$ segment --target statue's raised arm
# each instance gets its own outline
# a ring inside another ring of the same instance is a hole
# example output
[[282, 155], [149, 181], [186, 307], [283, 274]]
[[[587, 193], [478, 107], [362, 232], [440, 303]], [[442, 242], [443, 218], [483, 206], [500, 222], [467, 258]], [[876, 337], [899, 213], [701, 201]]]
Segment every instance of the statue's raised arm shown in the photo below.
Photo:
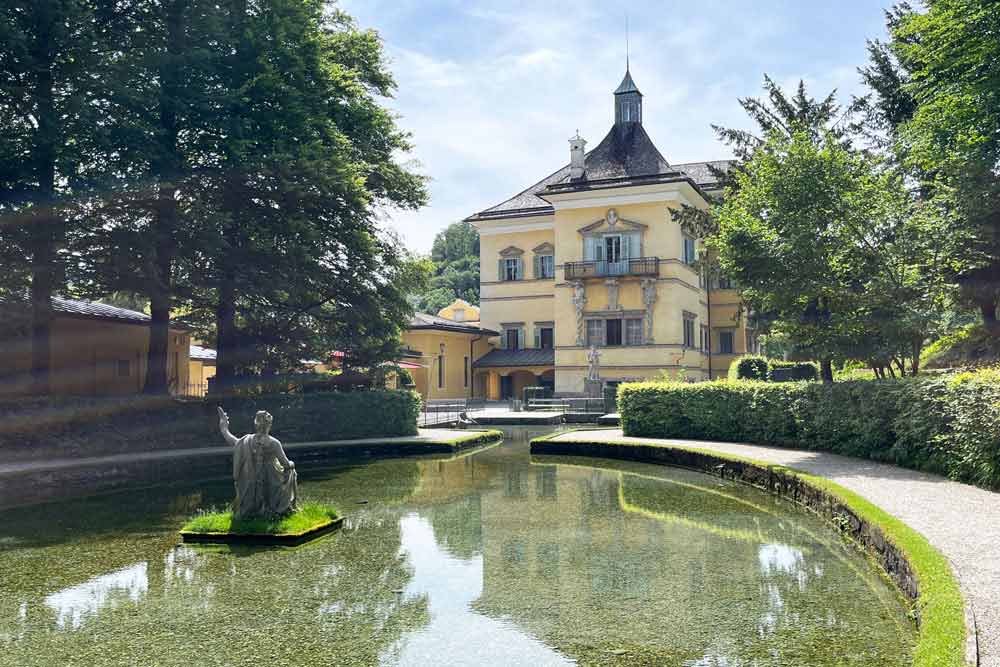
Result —
[[229, 420], [228, 416], [221, 406], [217, 407], [219, 418], [219, 429], [227, 443], [231, 446], [235, 446], [239, 440], [229, 431]]

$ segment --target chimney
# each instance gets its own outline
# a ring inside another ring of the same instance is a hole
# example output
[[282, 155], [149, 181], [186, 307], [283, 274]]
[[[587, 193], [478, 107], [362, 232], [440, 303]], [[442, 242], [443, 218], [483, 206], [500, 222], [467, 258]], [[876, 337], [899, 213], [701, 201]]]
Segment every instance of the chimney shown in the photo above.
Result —
[[585, 173], [585, 152], [586, 140], [579, 136], [578, 130], [575, 136], [569, 139], [570, 147], [570, 178], [574, 180], [583, 178]]

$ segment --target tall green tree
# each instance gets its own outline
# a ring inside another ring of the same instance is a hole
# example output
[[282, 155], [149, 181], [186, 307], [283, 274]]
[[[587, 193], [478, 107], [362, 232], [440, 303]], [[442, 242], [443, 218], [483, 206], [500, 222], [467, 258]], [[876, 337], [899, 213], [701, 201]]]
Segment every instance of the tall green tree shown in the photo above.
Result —
[[462, 221], [451, 224], [435, 236], [430, 258], [433, 265], [433, 273], [427, 291], [421, 295], [417, 306], [419, 310], [434, 313], [451, 303], [458, 297], [474, 305], [479, 305], [480, 243], [478, 232], [470, 223]]
[[193, 206], [202, 253], [187, 273], [197, 308], [213, 311], [218, 352], [217, 373], [221, 386], [234, 382], [238, 375], [259, 370], [280, 340], [287, 351], [306, 352], [290, 333], [307, 324], [324, 327], [324, 334], [308, 340], [330, 342], [340, 336], [345, 343], [364, 332], [343, 330], [336, 324], [373, 300], [386, 306], [398, 330], [406, 318], [391, 306], [409, 261], [396, 239], [381, 232], [375, 210], [381, 206], [414, 207], [425, 201], [424, 181], [398, 164], [397, 155], [409, 149], [409, 140], [379, 101], [395, 89], [376, 33], [358, 30], [349, 16], [318, 1], [278, 0], [250, 7], [245, 0], [224, 2], [226, 34], [217, 47], [219, 81], [216, 106], [224, 113], [211, 140], [219, 161], [198, 176], [203, 186]]
[[993, 0], [926, 0], [926, 11], [916, 11], [904, 4], [897, 7], [889, 47], [904, 73], [902, 90], [916, 105], [895, 120], [902, 152], [908, 165], [924, 177], [924, 189], [958, 214], [953, 232], [973, 231], [954, 258], [956, 279], [964, 298], [978, 308], [989, 331], [1000, 334], [1000, 118], [1000, 12]]
[[20, 296], [26, 287], [30, 296], [31, 322], [30, 326], [32, 391], [46, 394], [50, 381], [52, 296], [64, 286], [64, 267], [61, 255], [68, 219], [62, 208], [74, 197], [87, 190], [104, 168], [93, 141], [101, 126], [103, 78], [101, 60], [117, 39], [114, 11], [110, 4], [92, 0], [11, 0], [0, 5], [0, 146], [0, 251], [9, 261], [0, 282], [4, 291]]
[[844, 146], [837, 136], [828, 135], [819, 140], [804, 131], [787, 137], [775, 131], [736, 175], [738, 185], [718, 210], [719, 234], [714, 241], [723, 270], [737, 280], [748, 305], [768, 318], [772, 329], [785, 335], [821, 361], [823, 380], [831, 382], [833, 359], [864, 356], [874, 360], [883, 355], [909, 359], [914, 373], [926, 333], [926, 317], [932, 317], [941, 286], [939, 220], [934, 210], [922, 210], [895, 172]]

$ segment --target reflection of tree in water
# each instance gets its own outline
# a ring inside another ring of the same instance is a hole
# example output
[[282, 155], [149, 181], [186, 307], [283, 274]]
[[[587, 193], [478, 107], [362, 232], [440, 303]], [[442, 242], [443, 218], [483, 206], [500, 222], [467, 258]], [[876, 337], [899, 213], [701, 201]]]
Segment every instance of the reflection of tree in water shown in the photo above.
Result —
[[[308, 664], [375, 665], [381, 652], [405, 632], [428, 623], [426, 598], [404, 598], [395, 593], [406, 586], [412, 575], [400, 551], [399, 513], [391, 505], [412, 493], [419, 473], [414, 462], [401, 465], [344, 468], [323, 474], [323, 480], [302, 485], [308, 497], [335, 497], [344, 503], [359, 496], [371, 499], [369, 505], [351, 509], [344, 532], [293, 550], [176, 547], [176, 528], [194, 504], [213, 500], [215, 491], [200, 499], [187, 494], [171, 494], [164, 489], [92, 500], [78, 515], [69, 509], [57, 528], [31, 538], [17, 527], [24, 540], [0, 552], [0, 568], [6, 573], [0, 586], [0, 664], [32, 665], [77, 664], [102, 665], [137, 664], [162, 665]], [[90, 526], [78, 519], [90, 517], [109, 522]], [[224, 483], [217, 496], [228, 499], [232, 487]], [[52, 517], [51, 507], [38, 510]]]
[[507, 619], [583, 664], [673, 664], [716, 665], [857, 664], [904, 665], [912, 634], [897, 600], [866, 562], [841, 544], [838, 537], [816, 519], [779, 504], [764, 494], [699, 475], [669, 470], [661, 480], [588, 468], [536, 466], [558, 471], [555, 495], [550, 481], [513, 502], [509, 483], [483, 497], [484, 537], [484, 592], [473, 608], [490, 617]]

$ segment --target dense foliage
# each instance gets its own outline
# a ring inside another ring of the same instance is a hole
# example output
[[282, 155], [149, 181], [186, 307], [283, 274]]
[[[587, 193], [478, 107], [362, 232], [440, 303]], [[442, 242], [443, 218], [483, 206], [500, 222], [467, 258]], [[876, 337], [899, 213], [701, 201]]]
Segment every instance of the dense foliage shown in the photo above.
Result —
[[280, 394], [225, 399], [222, 403], [231, 416], [234, 432], [251, 432], [253, 415], [258, 410], [266, 410], [276, 416], [275, 435], [281, 440], [295, 442], [317, 441], [390, 436], [417, 435], [417, 421], [421, 405], [420, 394], [407, 390], [374, 390], [372, 391]]
[[450, 225], [436, 235], [432, 248], [430, 259], [433, 274], [429, 281], [428, 288], [419, 298], [417, 309], [423, 312], [434, 314], [458, 298], [474, 305], [479, 305], [480, 257], [480, 242], [478, 233], [469, 222], [457, 222]]
[[0, 278], [0, 295], [30, 293], [38, 393], [46, 388], [49, 295], [61, 292], [97, 299], [112, 293], [131, 294], [148, 304], [152, 318], [146, 391], [166, 394], [166, 341], [171, 319], [179, 315], [218, 351], [218, 385], [231, 384], [237, 376], [284, 371], [334, 350], [343, 350], [354, 365], [370, 365], [395, 355], [399, 333], [413, 311], [409, 296], [422, 288], [427, 272], [377, 220], [380, 207], [416, 208], [425, 201], [424, 179], [403, 165], [410, 141], [383, 102], [396, 88], [377, 33], [359, 30], [347, 14], [321, 0], [212, 1], [204, 0], [15, 0], [0, 11], [0, 149], [0, 251], [6, 271]]
[[715, 382], [694, 384], [674, 383], [643, 383], [623, 385], [619, 391], [618, 405], [625, 434], [632, 436], [738, 441], [828, 451], [851, 456], [868, 458], [937, 473], [988, 488], [1000, 488], [1000, 370], [988, 369], [977, 372], [886, 381], [848, 381], [829, 385], [814, 383]]
[[716, 209], [720, 229], [713, 241], [723, 271], [739, 283], [742, 295], [760, 323], [794, 341], [798, 349], [821, 361], [823, 380], [831, 382], [834, 359], [861, 358], [878, 367], [908, 359], [909, 371], [915, 374], [930, 323], [936, 318], [946, 291], [943, 264], [951, 240], [942, 234], [941, 219], [910, 194], [901, 175], [863, 153], [846, 148], [838, 135], [799, 131], [790, 136], [773, 132], [735, 175], [736, 187], [729, 189], [727, 200]]
[[[785, 381], [816, 380], [819, 374], [816, 364], [808, 361], [786, 361], [758, 355], [743, 355], [732, 362], [728, 375], [731, 380]], [[778, 370], [777, 375], [774, 370]]]

